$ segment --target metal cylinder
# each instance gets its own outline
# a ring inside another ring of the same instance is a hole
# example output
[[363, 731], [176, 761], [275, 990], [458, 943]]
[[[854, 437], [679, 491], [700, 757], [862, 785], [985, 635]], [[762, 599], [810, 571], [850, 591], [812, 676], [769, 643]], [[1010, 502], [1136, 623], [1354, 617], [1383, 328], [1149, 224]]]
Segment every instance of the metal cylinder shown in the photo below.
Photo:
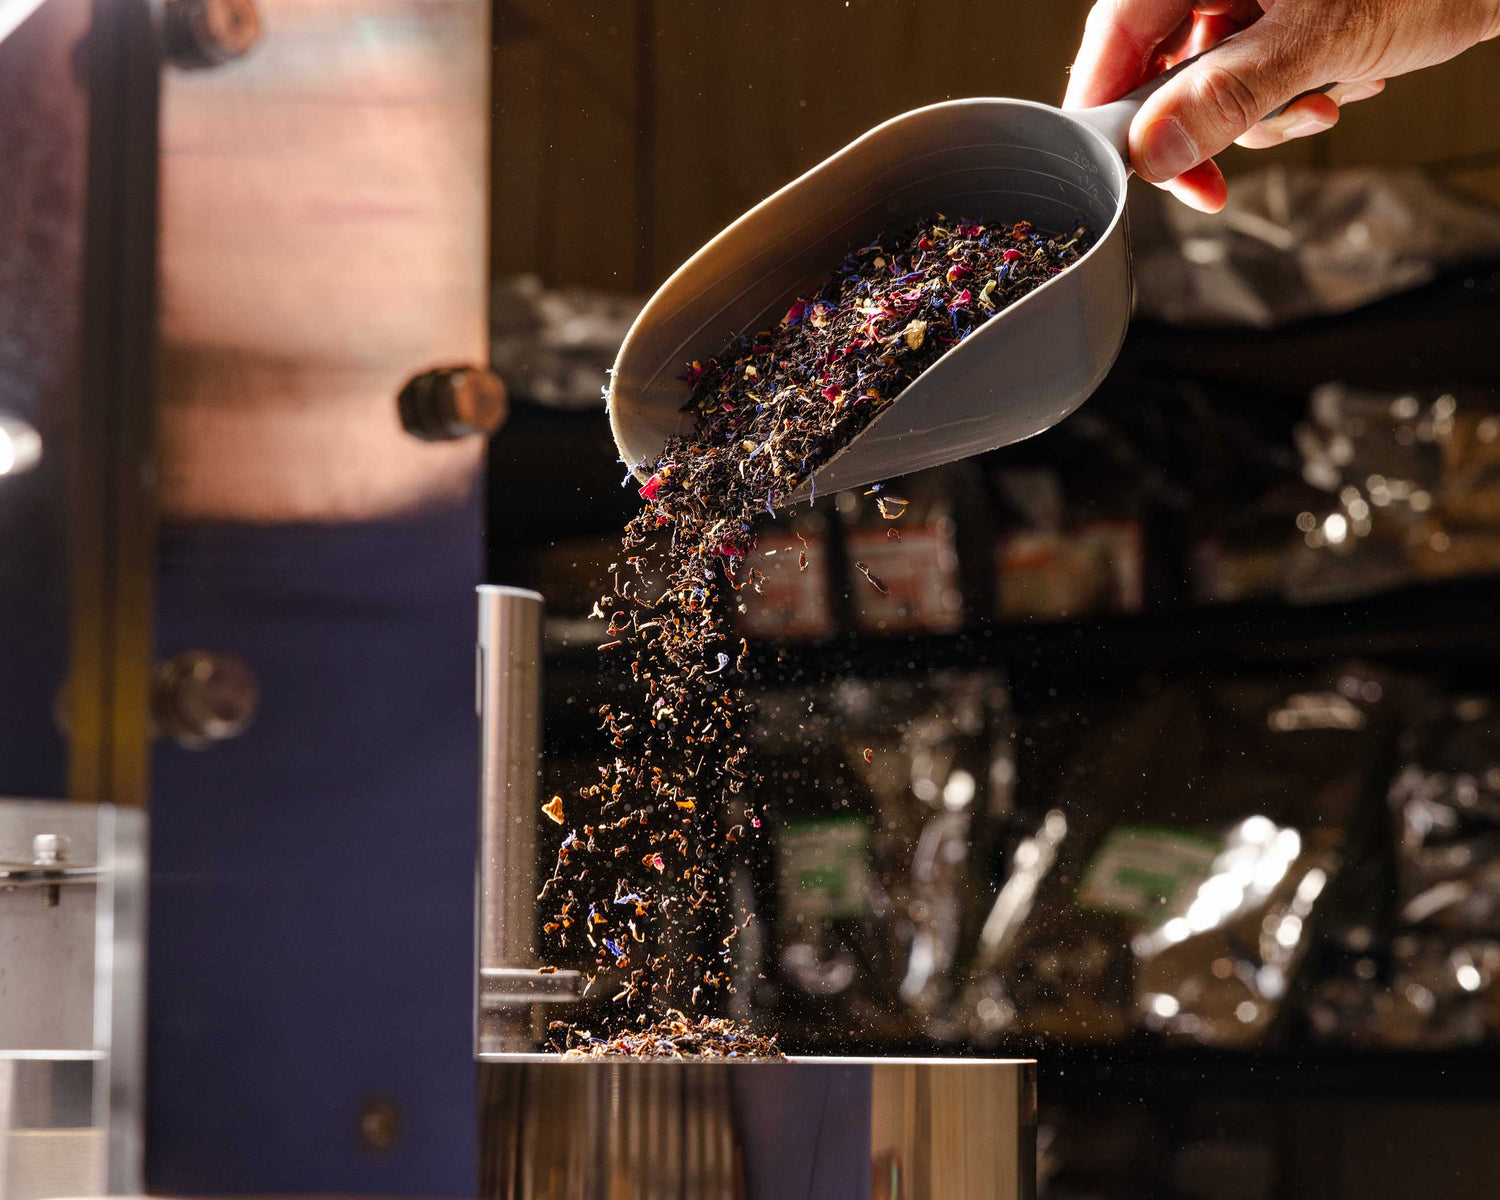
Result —
[[162, 9], [162, 46], [169, 62], [184, 68], [217, 67], [243, 55], [257, 42], [261, 34], [260, 16], [254, 0], [166, 0]]
[[478, 588], [479, 606], [476, 673], [476, 705], [481, 731], [481, 756], [475, 1002], [475, 1054], [481, 1056], [535, 1050], [538, 1038], [533, 1006], [541, 1002], [576, 999], [583, 983], [577, 971], [540, 972], [534, 947], [537, 884], [536, 849], [540, 773], [542, 596], [524, 589], [487, 585]]
[[805, 1059], [782, 1063], [707, 1061], [573, 1061], [533, 1056], [484, 1065], [482, 1196], [487, 1200], [779, 1200], [792, 1196], [837, 1200], [1030, 1200], [1035, 1196], [1035, 1064], [1008, 1060]]
[[242, 735], [253, 723], [260, 700], [258, 680], [248, 664], [235, 654], [192, 649], [157, 664], [153, 670], [151, 703], [154, 731], [186, 749], [199, 750]]
[[430, 369], [410, 378], [397, 395], [397, 409], [403, 427], [407, 433], [423, 441], [450, 441], [477, 435], [490, 436], [500, 428], [509, 412], [505, 385], [494, 372], [482, 367], [459, 365]]

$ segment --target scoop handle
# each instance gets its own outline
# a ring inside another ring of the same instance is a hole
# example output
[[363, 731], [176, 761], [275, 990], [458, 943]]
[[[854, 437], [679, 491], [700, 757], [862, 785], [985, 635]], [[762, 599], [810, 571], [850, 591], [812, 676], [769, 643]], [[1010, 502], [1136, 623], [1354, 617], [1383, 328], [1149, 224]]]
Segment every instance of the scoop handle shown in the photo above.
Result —
[[[1130, 163], [1128, 137], [1131, 124], [1147, 99], [1183, 70], [1207, 55], [1211, 54], [1241, 34], [1235, 32], [1210, 48], [1175, 65], [1120, 99], [1097, 107], [1073, 111], [1069, 115], [1093, 128], [1116, 148], [1129, 169]], [[1274, 118], [1284, 112], [1292, 103], [1306, 96], [1328, 93], [1336, 84], [1330, 83], [1300, 94], [1266, 115], [1264, 119]]]

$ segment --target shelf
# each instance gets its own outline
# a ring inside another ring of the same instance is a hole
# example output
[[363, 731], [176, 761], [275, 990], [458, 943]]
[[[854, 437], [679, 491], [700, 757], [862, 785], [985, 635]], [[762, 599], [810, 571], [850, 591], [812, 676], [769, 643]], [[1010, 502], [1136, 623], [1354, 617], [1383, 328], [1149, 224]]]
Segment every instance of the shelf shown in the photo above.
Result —
[[1500, 1051], [1493, 1047], [1432, 1051], [1309, 1048], [1256, 1051], [1133, 1046], [1123, 1047], [1036, 1049], [1041, 1102], [1077, 1102], [1099, 1099], [1160, 1104], [1229, 1096], [1249, 1098], [1321, 1098], [1392, 1102], [1421, 1099], [1434, 1100], [1500, 1102]]
[[[1500, 664], [1500, 577], [1414, 586], [1355, 601], [1298, 607], [1272, 602], [1025, 624], [991, 624], [960, 634], [905, 637], [843, 637], [818, 646], [754, 647], [750, 661], [756, 681], [772, 685], [846, 676], [901, 675], [915, 668], [990, 667], [1006, 670], [1018, 690], [1039, 694], [1055, 687], [1131, 686], [1143, 675], [1283, 668], [1360, 658], [1463, 675], [1467, 668], [1486, 681]], [[1176, 1108], [1199, 1101], [1242, 1099], [1263, 1103], [1287, 1100], [1387, 1103], [1426, 1101], [1500, 1104], [1500, 1046], [1429, 1052], [1311, 1046], [1238, 1051], [1163, 1044], [1145, 1037], [1098, 1047], [1011, 1041], [983, 1053], [1036, 1057], [1041, 1102], [1085, 1105], [1106, 1102]], [[609, 682], [612, 672], [601, 672], [592, 629], [580, 628], [573, 644], [549, 646], [548, 671], [563, 689], [584, 677]], [[819, 1047], [817, 1052], [972, 1056], [981, 1052], [915, 1042], [910, 1044]]]
[[[1116, 365], [1085, 412], [1136, 411], [1173, 384], [1188, 380], [1201, 390], [1205, 409], [1286, 434], [1305, 415], [1309, 390], [1332, 380], [1382, 390], [1468, 385], [1491, 389], [1500, 374], [1500, 341], [1492, 335], [1500, 314], [1500, 265], [1499, 261], [1453, 269], [1428, 285], [1346, 314], [1303, 321], [1278, 329], [1182, 329], [1140, 320], [1133, 322]], [[490, 579], [512, 579], [517, 551], [554, 540], [614, 535], [640, 506], [633, 488], [619, 486], [623, 472], [602, 407], [576, 411], [551, 409], [517, 400], [508, 423], [490, 445]], [[1046, 437], [992, 452], [994, 462], [1042, 461], [1067, 451]], [[1070, 465], [1066, 458], [1053, 463], [1066, 474]]]
[[1114, 375], [1105, 386], [1180, 376], [1241, 389], [1305, 396], [1314, 386], [1334, 380], [1385, 391], [1469, 384], [1492, 388], [1500, 363], [1500, 350], [1490, 332], [1500, 311], [1500, 261], [1493, 260], [1446, 269], [1434, 282], [1347, 313], [1304, 320], [1272, 330], [1241, 328], [1184, 329], [1143, 320], [1134, 321]]
[[1123, 1043], [1090, 1045], [1045, 1043], [1034, 1039], [1009, 1040], [983, 1050], [917, 1041], [895, 1045], [822, 1046], [808, 1052], [887, 1057], [1006, 1057], [1035, 1059], [1038, 1065], [1038, 1090], [1041, 1103], [1089, 1104], [1094, 1102], [1142, 1104], [1163, 1108], [1228, 1098], [1261, 1101], [1283, 1099], [1327, 1099], [1387, 1103], [1411, 1100], [1500, 1103], [1500, 1047], [1486, 1046], [1428, 1051], [1317, 1046], [1234, 1049], [1198, 1047], [1157, 1042], [1144, 1034]]
[[[1040, 672], [1050, 678], [1091, 681], [1149, 672], [1168, 674], [1185, 670], [1289, 666], [1359, 657], [1428, 665], [1444, 658], [1491, 662], [1500, 655], [1500, 578], [1483, 578], [1414, 586], [1355, 601], [1298, 607], [1277, 603], [1251, 603], [1135, 615], [1117, 615], [1024, 624], [989, 624], [961, 633], [900, 636], [845, 636], [816, 645], [753, 646], [750, 661], [752, 678], [761, 683], [787, 683], [848, 676], [877, 677], [910, 671], [962, 667], [1001, 668], [1018, 677]], [[549, 641], [548, 669], [568, 678], [599, 675], [600, 663], [591, 629], [566, 642]]]

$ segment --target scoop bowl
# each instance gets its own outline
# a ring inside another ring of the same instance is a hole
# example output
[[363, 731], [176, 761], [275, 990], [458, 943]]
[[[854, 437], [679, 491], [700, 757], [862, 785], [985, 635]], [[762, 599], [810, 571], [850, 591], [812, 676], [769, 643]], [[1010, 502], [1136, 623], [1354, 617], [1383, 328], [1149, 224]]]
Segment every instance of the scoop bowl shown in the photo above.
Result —
[[983, 98], [955, 100], [909, 111], [877, 126], [744, 214], [686, 261], [649, 300], [623, 342], [608, 389], [609, 415], [621, 457], [644, 483], [671, 436], [691, 431], [685, 364], [717, 355], [739, 332], [773, 327], [795, 298], [819, 289], [851, 249], [937, 213], [992, 223], [1029, 222], [1053, 234], [1084, 223], [1094, 242], [1078, 262], [986, 322], [912, 381], [870, 424], [781, 503], [860, 486], [1008, 445], [1043, 432], [1080, 406], [1106, 376], [1123, 342], [1132, 303], [1125, 205], [1128, 168], [1121, 146], [1140, 96], [1081, 113], [1032, 102]]

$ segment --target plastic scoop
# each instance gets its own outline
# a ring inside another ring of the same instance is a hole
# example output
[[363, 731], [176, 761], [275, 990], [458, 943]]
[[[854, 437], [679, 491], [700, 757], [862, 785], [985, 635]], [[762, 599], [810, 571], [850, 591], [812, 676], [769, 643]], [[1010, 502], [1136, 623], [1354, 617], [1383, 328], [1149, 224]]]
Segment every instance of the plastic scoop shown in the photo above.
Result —
[[985, 98], [954, 100], [910, 111], [882, 123], [751, 209], [699, 250], [662, 285], [638, 316], [621, 347], [608, 392], [611, 426], [622, 458], [644, 482], [670, 436], [691, 431], [685, 364], [709, 359], [739, 333], [774, 327], [795, 297], [820, 289], [849, 250], [936, 213], [1000, 224], [1025, 220], [1050, 233], [1065, 232], [1082, 220], [1095, 242], [1079, 261], [981, 325], [908, 385], [877, 417], [782, 504], [906, 474], [1030, 438], [1060, 421], [1084, 402], [1109, 372], [1123, 341], [1132, 305], [1126, 214], [1129, 124], [1141, 106], [1182, 64], [1120, 100], [1091, 110], [1066, 111], [1035, 102]]

